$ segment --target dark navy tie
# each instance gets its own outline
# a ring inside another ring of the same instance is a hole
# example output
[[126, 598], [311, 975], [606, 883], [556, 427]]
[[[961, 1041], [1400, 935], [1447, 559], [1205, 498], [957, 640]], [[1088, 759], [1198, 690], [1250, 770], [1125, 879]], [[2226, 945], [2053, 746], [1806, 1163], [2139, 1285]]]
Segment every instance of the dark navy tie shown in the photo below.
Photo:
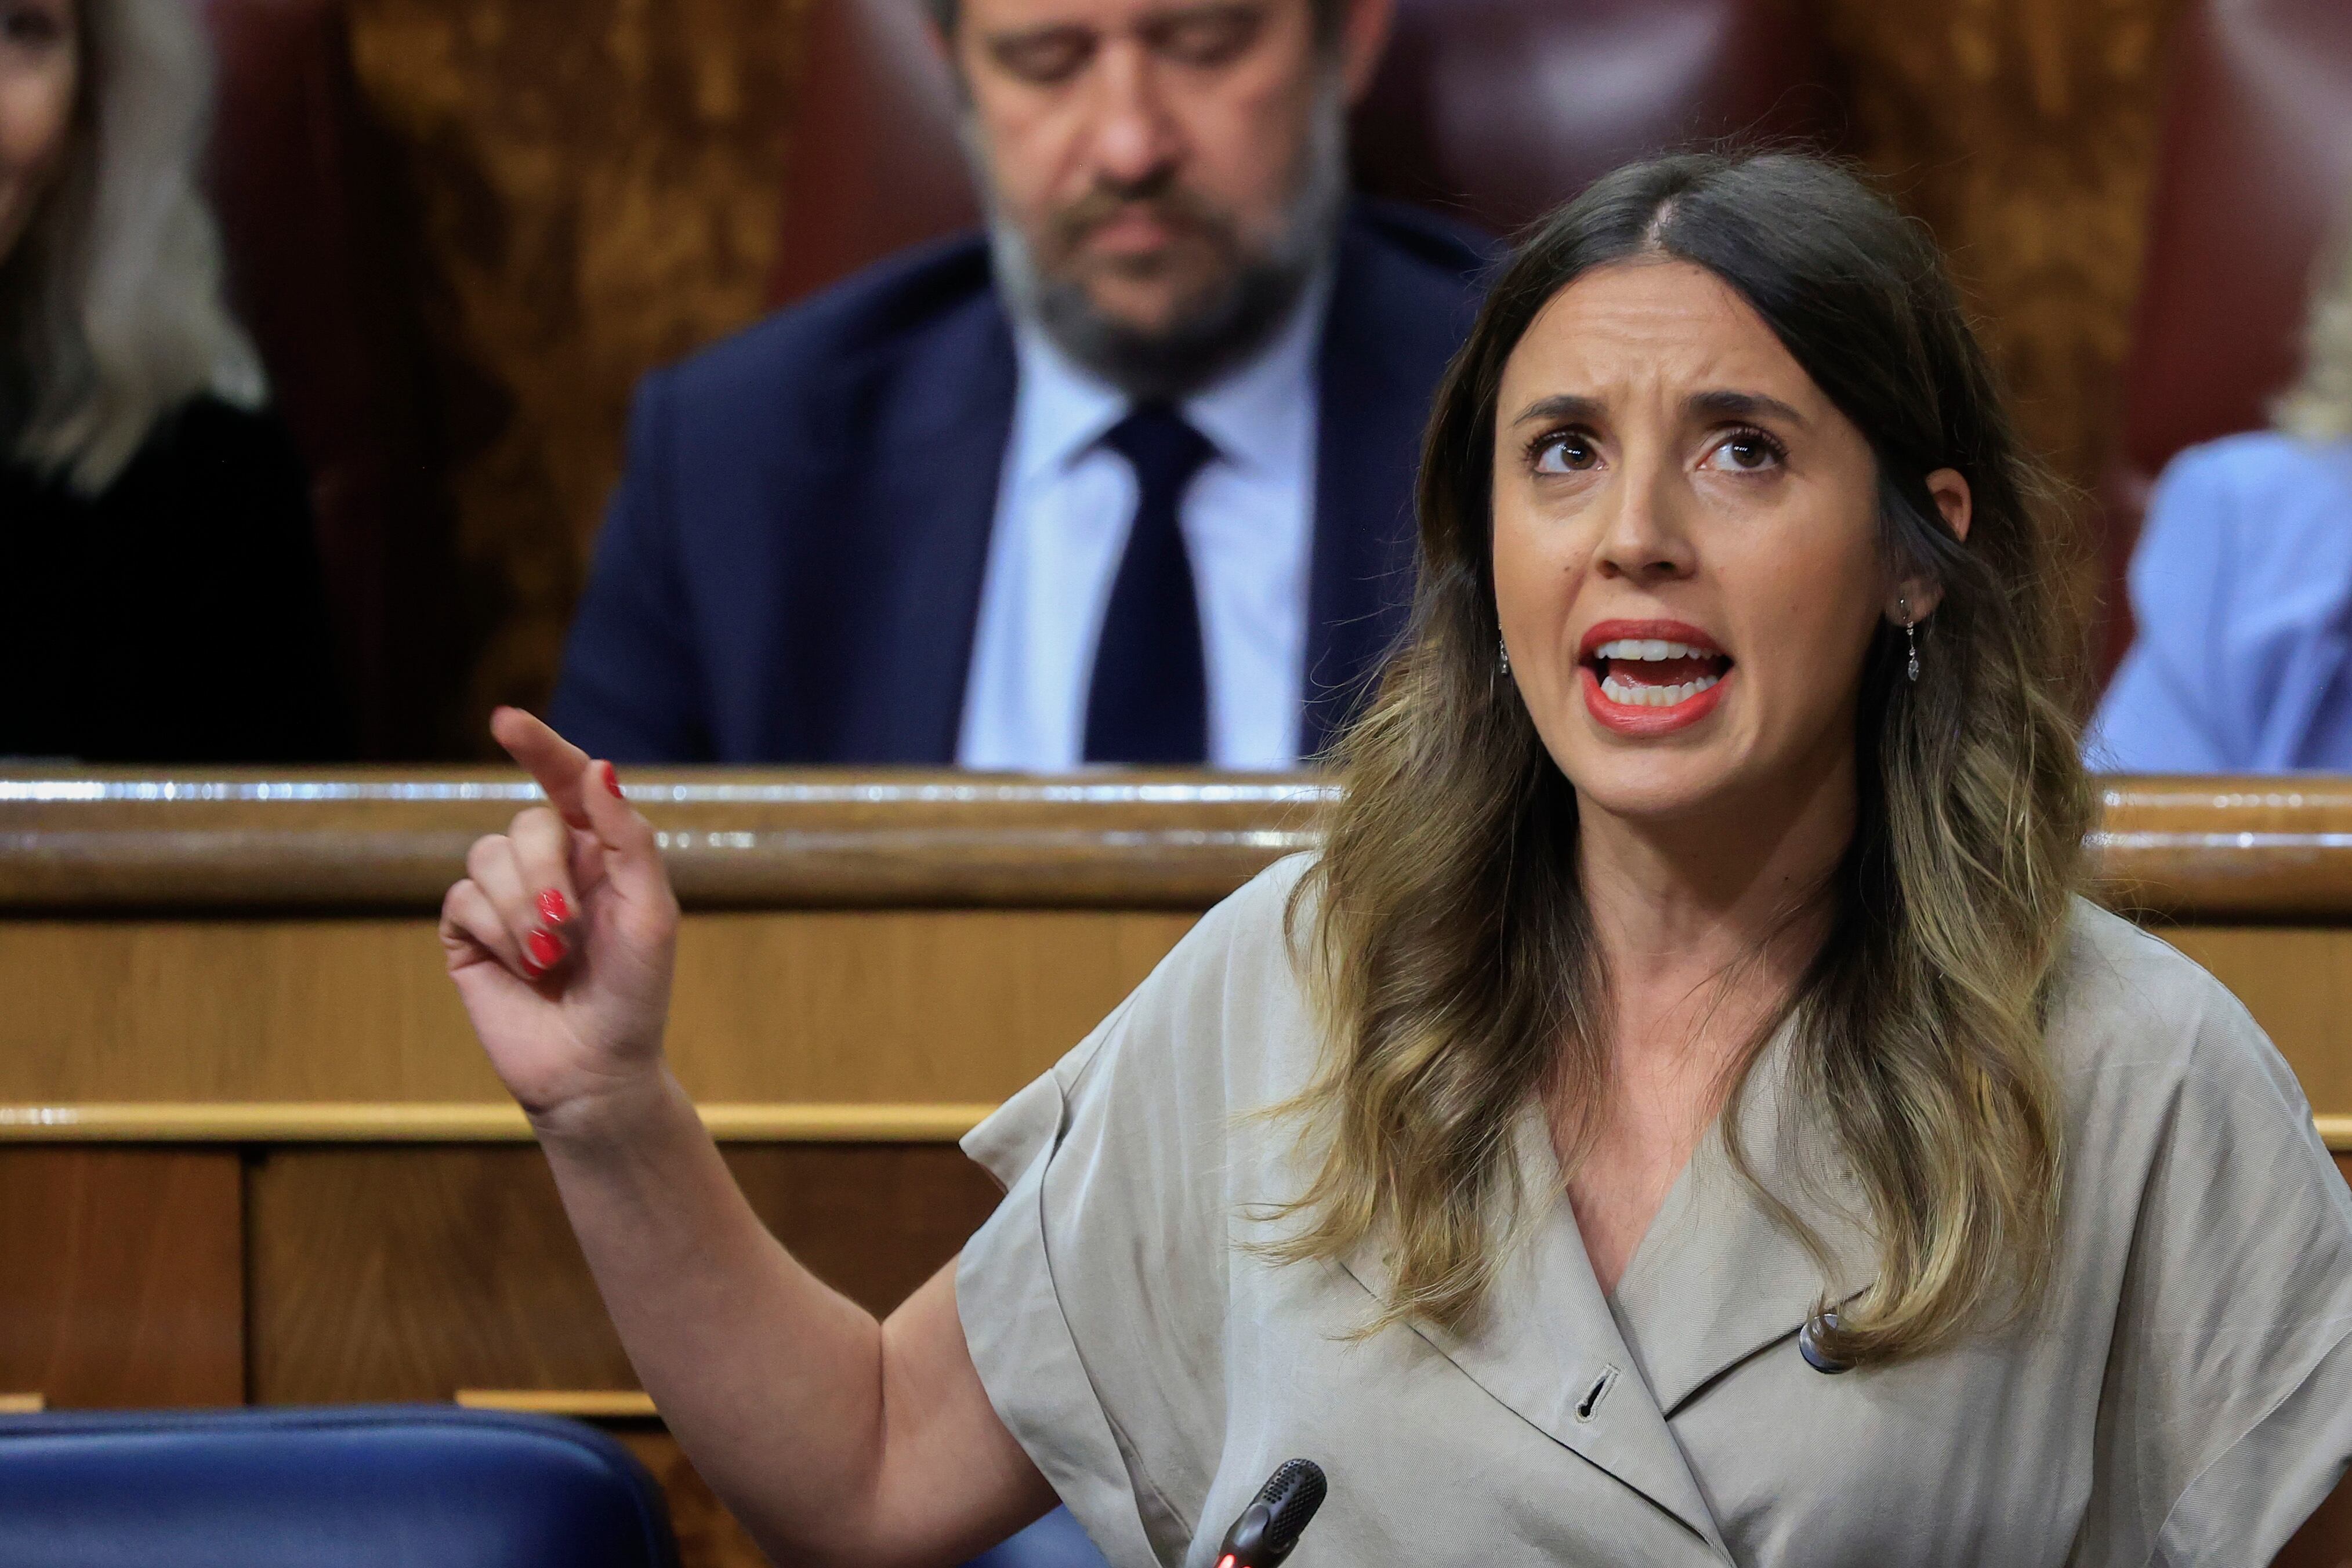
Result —
[[1137, 407], [1105, 436], [1105, 444], [1128, 460], [1138, 479], [1138, 505], [1098, 643], [1087, 700], [1084, 758], [1090, 762], [1171, 766], [1200, 765], [1208, 758], [1206, 680], [1202, 627], [1193, 576], [1179, 519], [1184, 493], [1214, 448], [1164, 402]]

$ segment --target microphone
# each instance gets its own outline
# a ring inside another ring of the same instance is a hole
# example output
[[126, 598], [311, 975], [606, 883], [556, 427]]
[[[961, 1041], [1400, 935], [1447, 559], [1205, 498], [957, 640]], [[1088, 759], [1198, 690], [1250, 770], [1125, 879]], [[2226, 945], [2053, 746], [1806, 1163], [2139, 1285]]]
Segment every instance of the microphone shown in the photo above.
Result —
[[1273, 1568], [1286, 1560], [1327, 1497], [1328, 1484], [1323, 1469], [1308, 1459], [1295, 1458], [1283, 1462], [1230, 1528], [1220, 1549], [1217, 1568]]

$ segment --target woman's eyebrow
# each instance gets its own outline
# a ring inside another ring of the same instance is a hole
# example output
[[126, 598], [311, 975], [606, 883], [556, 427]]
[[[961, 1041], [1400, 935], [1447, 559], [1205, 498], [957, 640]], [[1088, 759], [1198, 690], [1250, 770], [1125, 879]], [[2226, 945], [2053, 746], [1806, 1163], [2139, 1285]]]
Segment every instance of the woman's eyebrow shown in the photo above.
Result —
[[1599, 400], [1576, 394], [1557, 394], [1528, 405], [1513, 421], [1513, 427], [1536, 422], [1593, 421], [1601, 417], [1602, 406]]
[[1802, 428], [1809, 424], [1804, 415], [1786, 402], [1761, 393], [1734, 390], [1716, 390], [1693, 394], [1686, 405], [1693, 414], [1718, 418], [1774, 418]]

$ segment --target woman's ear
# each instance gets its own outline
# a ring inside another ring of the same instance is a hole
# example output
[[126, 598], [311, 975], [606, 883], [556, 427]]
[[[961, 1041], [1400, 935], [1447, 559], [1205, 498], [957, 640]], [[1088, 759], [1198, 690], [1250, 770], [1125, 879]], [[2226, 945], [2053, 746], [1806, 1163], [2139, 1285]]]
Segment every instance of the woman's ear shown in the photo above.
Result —
[[[1953, 468], [1942, 468], [1927, 475], [1925, 484], [1943, 519], [1957, 538], [1966, 541], [1972, 519], [1972, 494], [1966, 477]], [[1885, 611], [1888, 621], [1896, 625], [1922, 622], [1934, 612], [1942, 597], [1942, 586], [1931, 577], [1918, 576], [1897, 580]]]
[[1936, 470], [1927, 476], [1925, 483], [1944, 521], [1957, 538], [1964, 542], [1969, 537], [1972, 517], [1972, 493], [1968, 481], [1958, 470], [1947, 467]]

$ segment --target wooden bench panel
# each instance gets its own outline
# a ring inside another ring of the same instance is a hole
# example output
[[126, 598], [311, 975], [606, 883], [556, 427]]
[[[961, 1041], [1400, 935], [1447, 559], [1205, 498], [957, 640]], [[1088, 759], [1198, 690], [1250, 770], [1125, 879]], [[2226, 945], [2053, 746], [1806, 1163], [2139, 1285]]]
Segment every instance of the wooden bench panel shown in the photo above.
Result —
[[236, 1405], [247, 1397], [239, 1156], [237, 1150], [27, 1148], [0, 1148], [0, 1394], [40, 1396], [48, 1408]]
[[[279, 1149], [258, 1158], [251, 1171], [253, 1398], [261, 1404], [451, 1398], [462, 1390], [614, 1391], [638, 1386], [561, 1208], [551, 1176], [535, 1147]], [[763, 1222], [814, 1271], [864, 1306], [885, 1313], [951, 1257], [996, 1204], [994, 1182], [951, 1144], [736, 1146], [726, 1156]]]

